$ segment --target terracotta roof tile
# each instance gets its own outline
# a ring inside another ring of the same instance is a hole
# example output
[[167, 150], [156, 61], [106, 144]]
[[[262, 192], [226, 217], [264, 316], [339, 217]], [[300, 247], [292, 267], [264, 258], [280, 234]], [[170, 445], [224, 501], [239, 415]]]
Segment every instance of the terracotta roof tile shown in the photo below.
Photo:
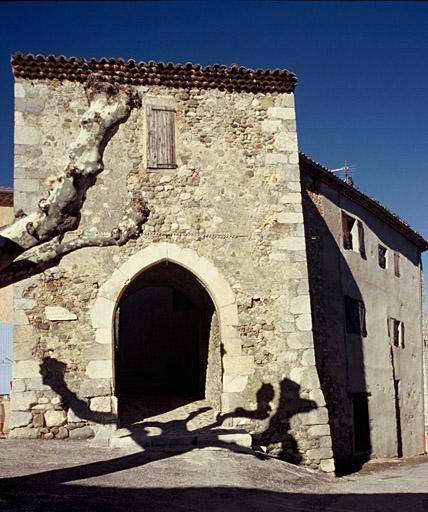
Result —
[[163, 85], [176, 88], [191, 88], [214, 89], [260, 93], [290, 93], [294, 91], [297, 81], [297, 76], [285, 69], [260, 69], [254, 70], [233, 64], [229, 67], [222, 65], [214, 65], [205, 67], [193, 63], [178, 64], [150, 61], [146, 63], [120, 59], [87, 59], [81, 58], [49, 55], [48, 56], [17, 53], [11, 57], [13, 70], [15, 78], [25, 78], [35, 80], [66, 80], [84, 82], [94, 73], [102, 75], [104, 79], [117, 83], [136, 85]]

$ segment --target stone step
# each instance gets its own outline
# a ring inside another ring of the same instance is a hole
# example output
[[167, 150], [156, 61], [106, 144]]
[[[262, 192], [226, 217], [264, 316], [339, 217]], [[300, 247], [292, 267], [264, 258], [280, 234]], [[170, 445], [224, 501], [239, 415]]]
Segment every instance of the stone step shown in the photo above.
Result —
[[139, 431], [132, 431], [122, 428], [114, 432], [110, 438], [110, 447], [114, 448], [139, 449], [160, 449], [164, 448], [171, 449], [181, 449], [185, 450], [191, 447], [223, 447], [234, 450], [238, 450], [251, 448], [252, 441], [251, 435], [242, 430], [230, 429], [220, 429], [216, 432], [215, 430], [180, 433], [152, 434]]

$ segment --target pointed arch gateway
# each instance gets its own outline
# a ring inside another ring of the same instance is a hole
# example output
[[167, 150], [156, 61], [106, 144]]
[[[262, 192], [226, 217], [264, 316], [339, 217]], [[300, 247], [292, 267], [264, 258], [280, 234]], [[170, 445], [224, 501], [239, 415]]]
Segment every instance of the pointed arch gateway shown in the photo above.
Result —
[[[229, 412], [241, 403], [240, 396], [247, 383], [248, 376], [254, 372], [254, 357], [242, 354], [241, 341], [237, 330], [238, 320], [238, 309], [232, 289], [213, 263], [193, 250], [168, 243], [155, 243], [138, 252], [121, 265], [102, 286], [91, 309], [91, 320], [97, 343], [110, 344], [111, 359], [102, 361], [92, 360], [87, 365], [87, 377], [111, 379], [115, 405], [114, 409], [117, 413], [117, 398], [125, 403], [125, 397], [141, 392], [147, 394], [173, 392], [183, 393], [175, 398], [184, 400], [204, 396], [217, 411]], [[151, 324], [145, 331], [146, 346], [143, 351], [138, 352], [138, 329]], [[139, 308], [144, 308], [146, 312], [137, 314]], [[128, 329], [130, 325], [134, 325], [133, 331]], [[134, 381], [136, 389], [131, 390]]]

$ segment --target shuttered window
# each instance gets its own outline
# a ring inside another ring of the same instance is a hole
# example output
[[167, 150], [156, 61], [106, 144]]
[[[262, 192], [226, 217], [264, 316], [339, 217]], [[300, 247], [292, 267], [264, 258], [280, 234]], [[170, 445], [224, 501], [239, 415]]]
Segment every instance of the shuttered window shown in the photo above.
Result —
[[345, 303], [346, 333], [359, 334], [365, 337], [367, 336], [366, 321], [366, 311], [364, 303], [360, 300], [345, 296]]
[[165, 107], [147, 106], [147, 123], [148, 131], [147, 144], [148, 168], [157, 169], [171, 169], [176, 168], [175, 143], [175, 110]]
[[400, 255], [398, 252], [394, 252], [394, 273], [396, 277], [400, 277]]
[[363, 259], [366, 259], [366, 252], [365, 243], [364, 228], [363, 224], [359, 219], [357, 222], [358, 229], [359, 249], [360, 254]]

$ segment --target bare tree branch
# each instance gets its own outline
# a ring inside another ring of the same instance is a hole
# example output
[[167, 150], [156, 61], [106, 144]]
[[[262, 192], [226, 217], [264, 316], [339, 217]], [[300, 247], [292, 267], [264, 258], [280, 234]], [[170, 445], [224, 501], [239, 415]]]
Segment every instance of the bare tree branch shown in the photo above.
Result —
[[[86, 236], [64, 244], [54, 244], [54, 248], [43, 249], [43, 244], [79, 227], [81, 215], [81, 209], [86, 198], [87, 190], [95, 184], [98, 175], [104, 170], [103, 155], [106, 146], [121, 124], [127, 121], [132, 110], [141, 106], [140, 98], [128, 88], [118, 88], [111, 84], [93, 80], [88, 82], [85, 88], [90, 106], [80, 121], [80, 132], [75, 141], [70, 147], [68, 165], [52, 181], [52, 186], [48, 197], [39, 201], [38, 210], [28, 215], [22, 214], [12, 224], [0, 229], [0, 273], [5, 275], [0, 277], [0, 282], [9, 281], [12, 270], [20, 273], [24, 277], [24, 266], [28, 269], [38, 265], [47, 264], [50, 258], [56, 260], [72, 250], [76, 250], [79, 246], [98, 245], [95, 237]], [[109, 236], [104, 236], [102, 245], [121, 245], [140, 234], [142, 225], [147, 219], [149, 213], [141, 196], [134, 195], [123, 219]], [[27, 251], [37, 246], [40, 252], [38, 256], [13, 262]]]

